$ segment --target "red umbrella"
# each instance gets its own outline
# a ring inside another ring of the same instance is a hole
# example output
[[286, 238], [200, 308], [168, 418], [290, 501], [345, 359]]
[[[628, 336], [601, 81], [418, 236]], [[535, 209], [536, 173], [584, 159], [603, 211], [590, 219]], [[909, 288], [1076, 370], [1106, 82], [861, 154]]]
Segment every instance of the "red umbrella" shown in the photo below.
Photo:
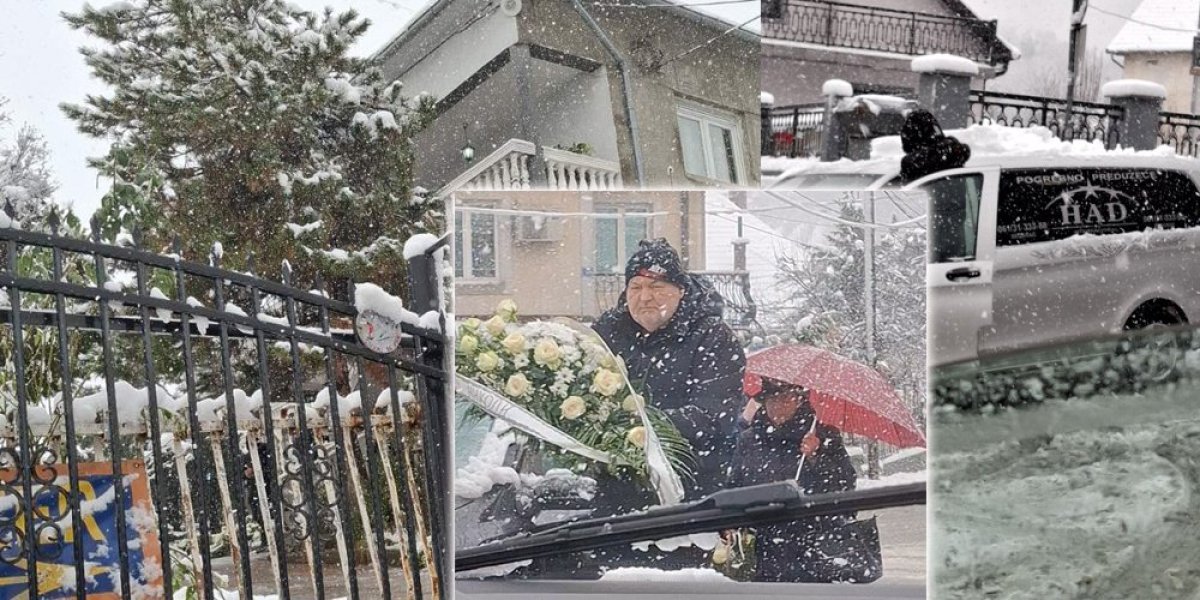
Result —
[[813, 347], [796, 345], [781, 345], [756, 352], [747, 358], [745, 381], [747, 391], [755, 393], [762, 388], [761, 378], [768, 378], [803, 387], [809, 391], [809, 399], [820, 422], [844, 432], [861, 435], [899, 447], [926, 447], [925, 438], [910, 412], [884, 377], [874, 369], [831, 352]]

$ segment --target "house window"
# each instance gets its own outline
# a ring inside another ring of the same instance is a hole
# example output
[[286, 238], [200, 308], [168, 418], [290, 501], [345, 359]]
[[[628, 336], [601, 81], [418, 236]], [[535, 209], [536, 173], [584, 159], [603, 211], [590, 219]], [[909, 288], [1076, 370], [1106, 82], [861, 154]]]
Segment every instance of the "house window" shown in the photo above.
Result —
[[680, 141], [685, 169], [688, 174], [705, 179], [739, 184], [742, 178], [741, 159], [742, 138], [739, 123], [731, 116], [718, 113], [709, 109], [690, 105], [681, 105], [678, 109], [678, 121]]
[[613, 217], [596, 217], [594, 230], [595, 256], [595, 272], [600, 274], [609, 273], [622, 273], [629, 257], [637, 250], [639, 241], [650, 238], [649, 217], [637, 215], [648, 212], [648, 206], [605, 206], [601, 205], [594, 208], [596, 213], [611, 213]]
[[492, 280], [497, 278], [497, 220], [495, 215], [472, 211], [468, 208], [455, 211], [455, 277], [465, 280]]

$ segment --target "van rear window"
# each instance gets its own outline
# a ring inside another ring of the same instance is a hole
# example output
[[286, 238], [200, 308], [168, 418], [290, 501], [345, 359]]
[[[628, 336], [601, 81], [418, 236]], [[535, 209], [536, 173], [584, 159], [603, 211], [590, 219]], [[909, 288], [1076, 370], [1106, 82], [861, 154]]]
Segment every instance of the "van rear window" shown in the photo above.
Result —
[[1077, 168], [1073, 169], [1036, 169], [1003, 171], [1000, 180], [996, 246], [1008, 246], [1063, 239], [1080, 234], [1108, 234], [1195, 226], [1200, 225], [1200, 195], [1190, 177], [1181, 172], [1156, 169]]

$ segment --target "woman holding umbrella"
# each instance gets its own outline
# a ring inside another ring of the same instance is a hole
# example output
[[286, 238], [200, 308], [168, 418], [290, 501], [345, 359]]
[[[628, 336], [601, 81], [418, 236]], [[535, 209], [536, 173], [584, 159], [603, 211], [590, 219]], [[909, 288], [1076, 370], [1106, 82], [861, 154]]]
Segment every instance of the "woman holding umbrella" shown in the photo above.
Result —
[[[742, 427], [731, 473], [734, 486], [794, 480], [805, 494], [833, 493], [856, 489], [857, 475], [842, 442], [841, 433], [852, 433], [900, 447], [925, 446], [924, 436], [910, 413], [887, 380], [876, 370], [823, 349], [797, 345], [779, 345], [748, 355], [743, 388], [751, 399], [742, 415]], [[756, 579], [768, 581], [873, 581], [881, 575], [882, 563], [875, 520], [856, 521], [853, 513], [800, 520], [759, 530], [755, 546], [758, 559]]]
[[[768, 379], [764, 381], [751, 376], [746, 392], [762, 406], [752, 416], [739, 435], [730, 484], [735, 487], [795, 479], [805, 495], [855, 490], [857, 474], [838, 431], [819, 422], [803, 388]], [[854, 578], [841, 575], [845, 564], [834, 564], [815, 541], [845, 526], [855, 516], [851, 514], [814, 517], [761, 528], [757, 532], [755, 581], [819, 582], [841, 581]]]

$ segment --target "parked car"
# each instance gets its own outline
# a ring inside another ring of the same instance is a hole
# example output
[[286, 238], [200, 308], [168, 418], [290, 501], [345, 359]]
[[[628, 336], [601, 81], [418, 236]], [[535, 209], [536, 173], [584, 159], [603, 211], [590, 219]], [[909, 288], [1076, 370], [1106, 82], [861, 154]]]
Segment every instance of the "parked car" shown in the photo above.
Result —
[[[1017, 128], [994, 125], [976, 125], [946, 132], [971, 146], [972, 156], [962, 169], [939, 172], [903, 188], [927, 192], [932, 210], [928, 272], [930, 323], [929, 365], [939, 366], [1137, 328], [1184, 324], [1200, 318], [1200, 277], [1191, 267], [1200, 256], [1200, 232], [1190, 229], [1200, 225], [1200, 161], [1161, 150], [1146, 152], [1106, 151], [1100, 143], [1058, 140], [1045, 127]], [[843, 189], [886, 190], [899, 186], [901, 151], [898, 137], [876, 138], [871, 160], [822, 162], [801, 159], [782, 173], [771, 189]]]
[[927, 278], [930, 311], [939, 317], [930, 321], [930, 366], [973, 360], [995, 354], [1147, 327], [1185, 324], [1200, 315], [1200, 273], [1193, 267], [1200, 262], [1200, 163], [1192, 159], [1161, 156], [1109, 155], [1082, 157], [993, 157], [985, 163], [937, 173], [912, 184], [928, 193], [930, 248]]

